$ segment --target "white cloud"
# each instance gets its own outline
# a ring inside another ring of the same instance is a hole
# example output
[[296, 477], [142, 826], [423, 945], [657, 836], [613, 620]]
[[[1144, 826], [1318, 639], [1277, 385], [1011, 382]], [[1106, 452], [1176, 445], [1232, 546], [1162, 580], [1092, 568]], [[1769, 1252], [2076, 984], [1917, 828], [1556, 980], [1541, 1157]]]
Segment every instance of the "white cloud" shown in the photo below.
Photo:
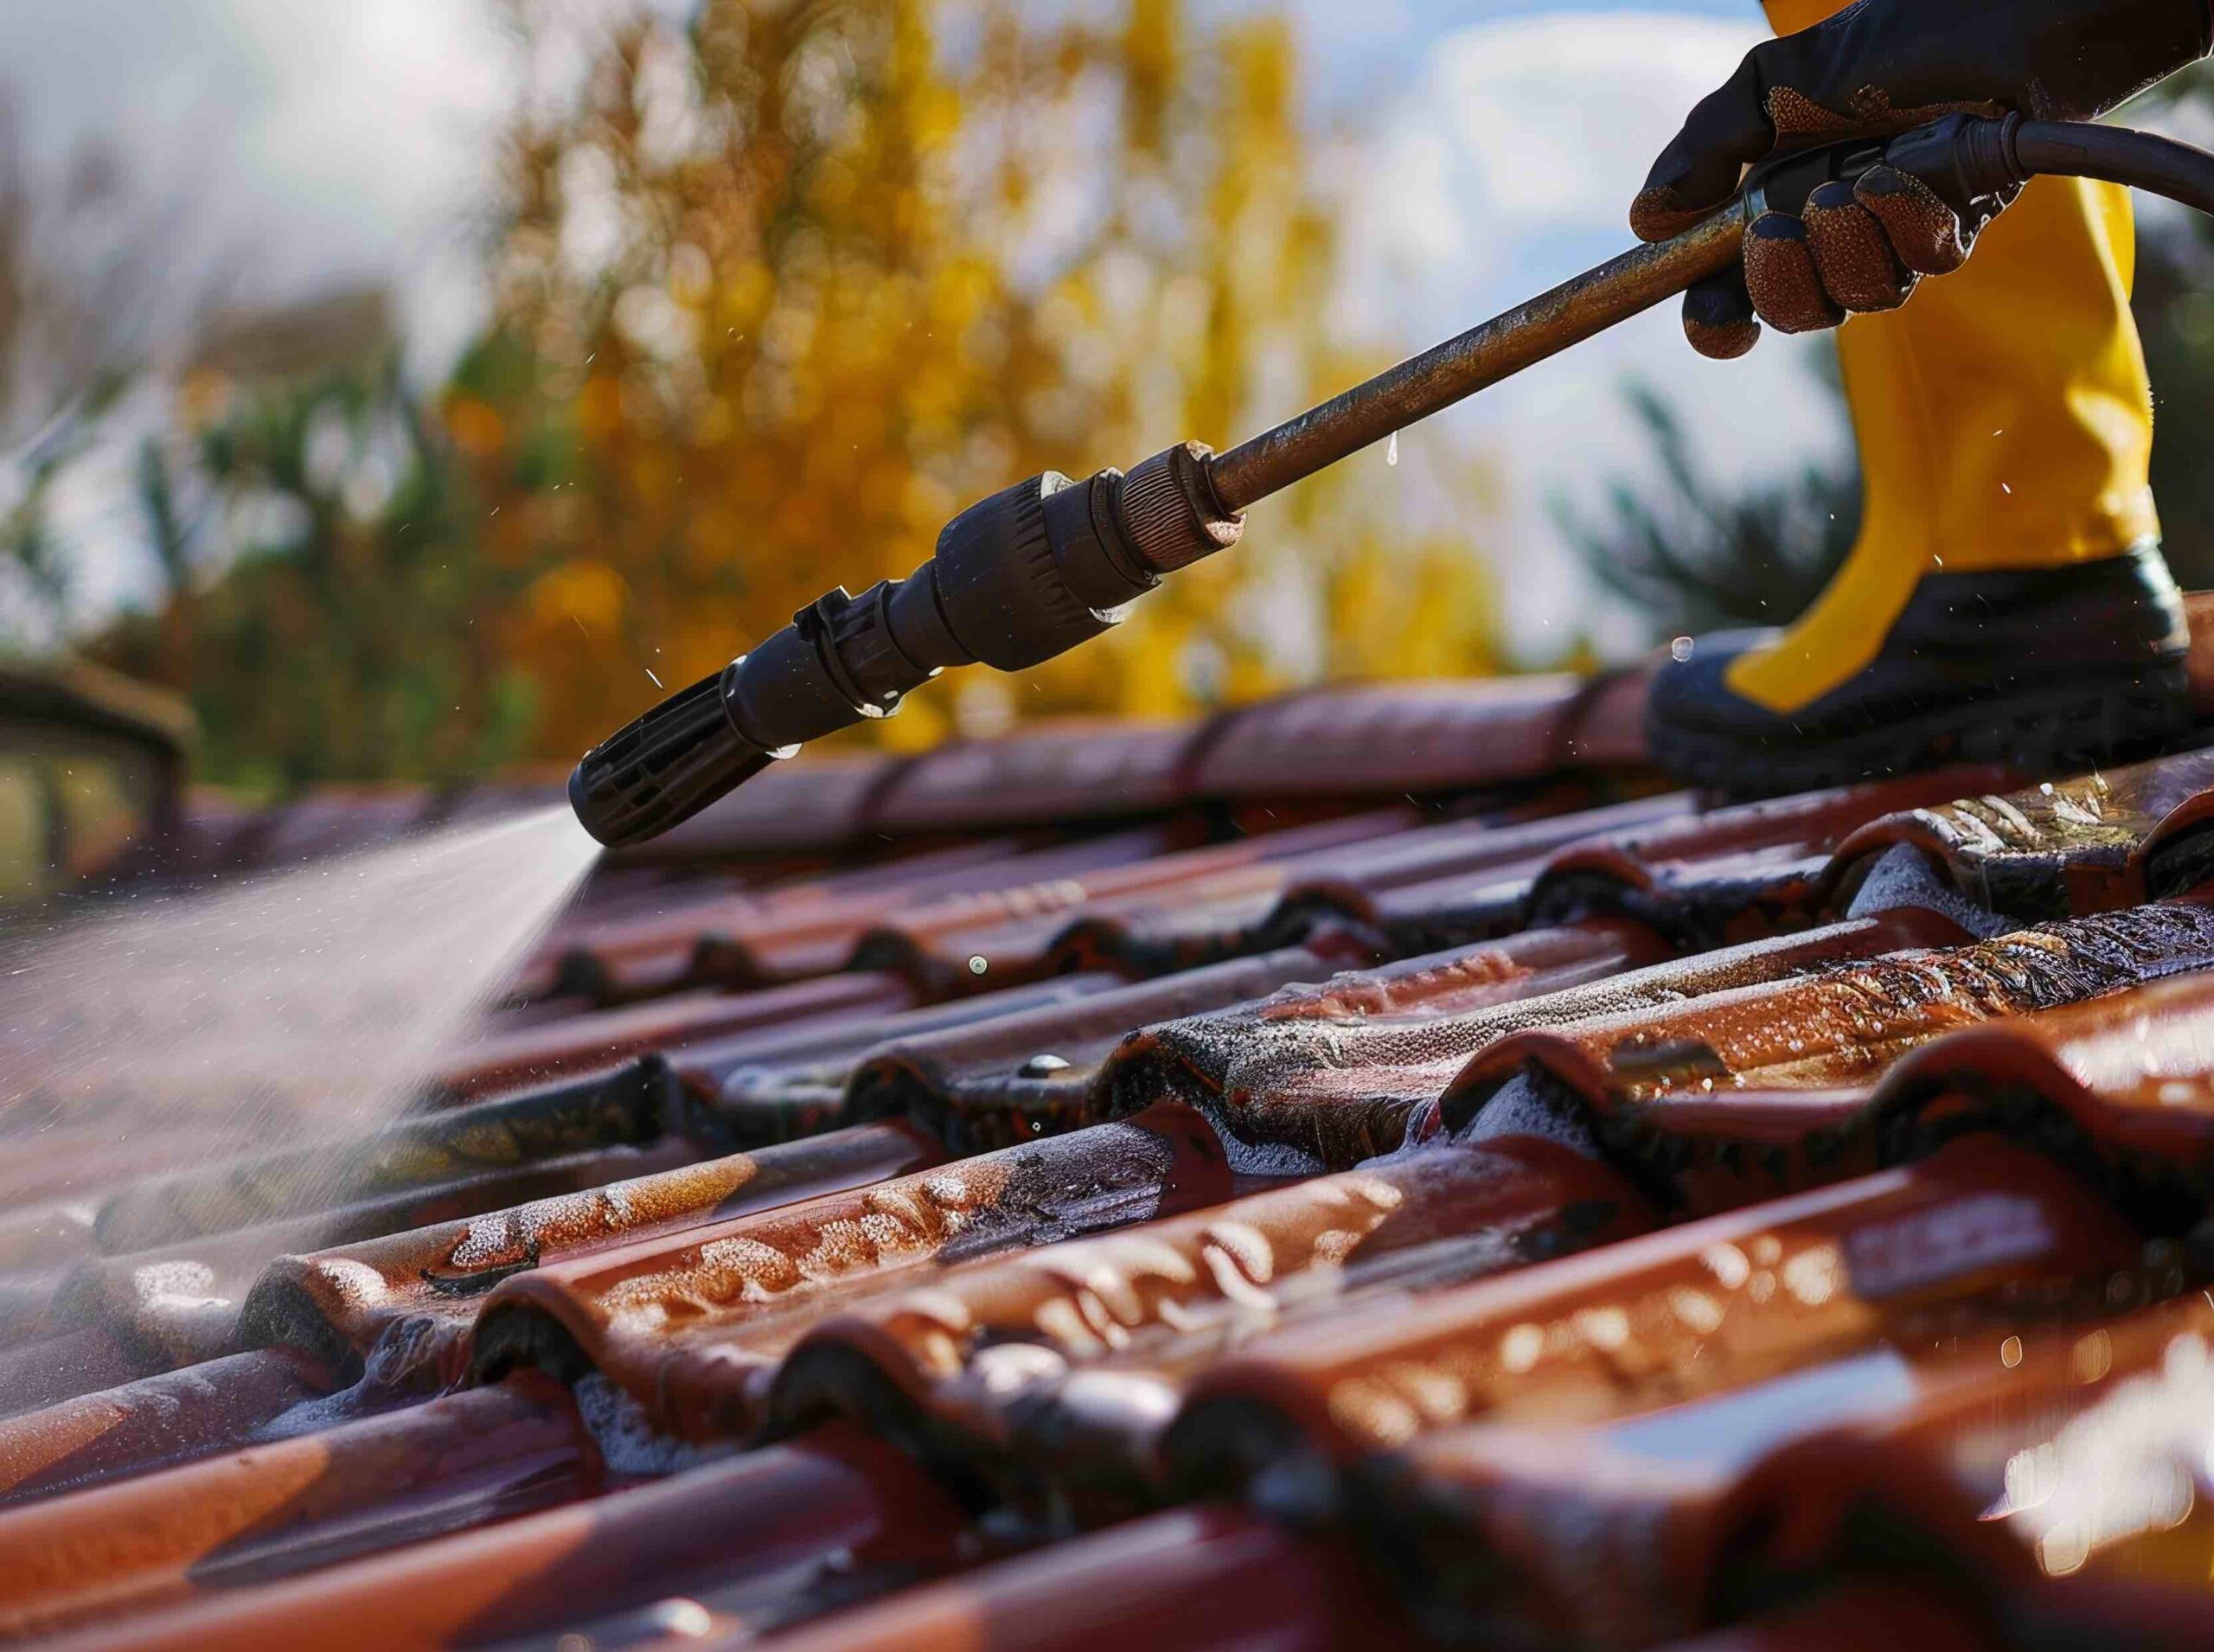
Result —
[[420, 342], [448, 347], [467, 325], [475, 297], [456, 227], [484, 184], [485, 142], [507, 106], [515, 75], [511, 45], [488, 7], [448, 0], [376, 0], [367, 5], [304, 4], [296, 0], [12, 0], [0, 10], [0, 88], [18, 108], [32, 164], [51, 167], [88, 144], [116, 154], [130, 182], [152, 197], [176, 202], [193, 239], [179, 253], [178, 279], [221, 279], [246, 302], [294, 299], [342, 281], [395, 279]]

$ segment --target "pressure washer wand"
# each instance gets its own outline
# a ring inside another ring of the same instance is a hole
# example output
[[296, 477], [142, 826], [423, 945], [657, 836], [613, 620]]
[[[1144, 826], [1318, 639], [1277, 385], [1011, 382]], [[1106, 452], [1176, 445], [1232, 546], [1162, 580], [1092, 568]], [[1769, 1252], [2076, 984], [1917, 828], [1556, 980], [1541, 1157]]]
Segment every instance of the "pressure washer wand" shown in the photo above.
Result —
[[1963, 206], [2051, 173], [2129, 183], [2214, 214], [2214, 155], [2165, 138], [2105, 126], [1954, 115], [1885, 144], [1844, 144], [1786, 157], [1756, 170], [1731, 205], [1674, 239], [1635, 248], [1219, 456], [1197, 442], [1171, 447], [1125, 474], [1110, 468], [1078, 483], [1050, 471], [969, 507], [944, 528], [932, 558], [905, 579], [881, 583], [854, 598], [840, 586], [797, 614], [790, 624], [719, 673], [675, 695], [586, 754], [570, 779], [571, 804], [588, 832], [611, 848], [643, 842], [669, 829], [812, 739], [896, 711], [906, 695], [947, 668], [980, 662], [1008, 673], [1029, 669], [1109, 630], [1166, 575], [1238, 543], [1249, 506], [1672, 297], [1737, 259], [1747, 225], [1771, 207], [1796, 211], [1821, 182], [1859, 176], [1880, 157]]

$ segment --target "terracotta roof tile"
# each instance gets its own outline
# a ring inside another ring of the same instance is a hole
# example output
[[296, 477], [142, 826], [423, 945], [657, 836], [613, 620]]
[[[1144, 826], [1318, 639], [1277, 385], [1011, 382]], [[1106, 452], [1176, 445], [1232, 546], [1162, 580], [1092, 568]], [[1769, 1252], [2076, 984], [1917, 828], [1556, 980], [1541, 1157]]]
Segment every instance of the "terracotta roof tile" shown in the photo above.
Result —
[[2136, 904], [2157, 894], [2179, 893], [2201, 880], [2204, 826], [2214, 808], [2214, 752], [2191, 752], [2107, 772], [2048, 779], [2003, 793], [1963, 792], [1958, 800], [1929, 804], [1873, 823], [1855, 835], [1840, 859], [1854, 861], [1888, 843], [1907, 842], [1942, 857], [1959, 887], [1989, 909], [2022, 917], [2055, 917]]
[[1544, 774], [1570, 764], [1569, 746], [1588, 687], [1571, 676], [1545, 676], [1477, 683], [1456, 680], [1385, 683], [1298, 695], [1231, 714], [1206, 740], [1194, 764], [1192, 788], [1201, 795], [1219, 797], [1371, 796], [1463, 790]]
[[203, 1456], [243, 1444], [274, 1419], [328, 1392], [328, 1376], [315, 1361], [282, 1351], [255, 1351], [161, 1373], [103, 1391], [90, 1392], [0, 1420], [0, 1499], [11, 1503], [66, 1491], [73, 1486]]
[[1124, 985], [1114, 976], [1093, 973], [1064, 976], [882, 1017], [853, 1016], [812, 1022], [802, 1028], [752, 1034], [692, 1047], [656, 1063], [675, 1087], [676, 1106], [703, 1137], [752, 1145], [792, 1138], [830, 1128], [849, 1117], [847, 1093], [855, 1071], [879, 1047], [1065, 1006]]
[[1003, 1495], [1068, 1506], [1158, 1491], [1151, 1454], [1176, 1412], [1183, 1381], [1214, 1356], [1279, 1318], [1309, 1319], [1352, 1297], [1460, 1283], [1642, 1230], [1651, 1219], [1641, 1200], [1622, 1177], [1557, 1144], [1521, 1137], [1483, 1149], [1443, 1149], [1258, 1193], [1212, 1209], [952, 1269], [923, 1285], [861, 1303], [810, 1331], [785, 1360], [771, 1402], [780, 1427], [790, 1430], [831, 1412], [860, 1415], [898, 1437], [917, 1442], [952, 1474], [990, 1476]]
[[619, 1146], [550, 1158], [360, 1200], [278, 1220], [177, 1239], [154, 1248], [88, 1258], [50, 1283], [44, 1312], [48, 1326], [101, 1325], [135, 1345], [151, 1348], [174, 1365], [217, 1358], [237, 1347], [238, 1316], [253, 1286], [278, 1258], [438, 1225], [677, 1169], [701, 1156], [697, 1147], [680, 1138], [664, 1138], [643, 1147]]
[[746, 1217], [519, 1272], [496, 1285], [476, 1319], [475, 1373], [496, 1374], [523, 1361], [573, 1374], [585, 1364], [631, 1394], [656, 1425], [690, 1439], [752, 1431], [779, 1358], [822, 1304], [906, 1281], [912, 1271], [1059, 1240], [1157, 1215], [1220, 1202], [1231, 1189], [1228, 1167], [1211, 1130], [1190, 1111], [1169, 1103], [1132, 1119], [989, 1153], [848, 1193], [818, 1197]]
[[189, 1649], [314, 1646], [326, 1652], [405, 1645], [483, 1644], [554, 1631], [578, 1619], [714, 1585], [726, 1588], [792, 1566], [942, 1560], [962, 1527], [957, 1508], [895, 1450], [858, 1437], [766, 1449], [677, 1476], [427, 1543], [412, 1545], [259, 1587], [212, 1593], [199, 1601], [86, 1631], [82, 1644]]
[[[1496, 1422], [1445, 1431], [1355, 1470], [1353, 1502], [1374, 1553], [1402, 1566], [1431, 1624], [1457, 1637], [1532, 1635], [1619, 1645], [1695, 1626], [1733, 1596], [1755, 1600], [1778, 1578], [1854, 1570], [1853, 1550], [1873, 1542], [1921, 1546], [1957, 1575], [1981, 1578], [1988, 1598], [2037, 1600], [2044, 1579], [2092, 1568], [2140, 1582], [2164, 1570], [2171, 1584], [2202, 1585], [2204, 1574], [2175, 1550], [2205, 1547], [2203, 1531], [2183, 1539], [2204, 1467], [2213, 1310], [2195, 1291], [2171, 1305], [2087, 1321], [2016, 1306], [1980, 1336], [1948, 1323], [1936, 1340], [1865, 1347], [1701, 1398], [1570, 1431]], [[2128, 1497], [2111, 1482], [2125, 1469], [2137, 1473]], [[1563, 1541], [1570, 1531], [1600, 1534], [1596, 1541]]]
[[1324, 954], [1303, 946], [1237, 959], [961, 1026], [888, 1041], [874, 1047], [848, 1079], [843, 1098], [852, 1117], [910, 1117], [961, 1151], [1002, 1147], [1100, 1120], [1151, 1100], [1125, 1090], [1121, 1107], [1113, 1085], [1099, 1083], [1101, 1066], [1133, 1027], [1259, 998], [1296, 979], [1326, 976], [1332, 964]]
[[1308, 994], [1284, 993], [1253, 1005], [1143, 1030], [1123, 1047], [1101, 1078], [1102, 1086], [1133, 1098], [1167, 1089], [1215, 1116], [1228, 1137], [1290, 1146], [1337, 1127], [1344, 1143], [1328, 1150], [1343, 1162], [1397, 1143], [1409, 1124], [1423, 1120], [1478, 1052], [1526, 1028], [1565, 1027], [1609, 1015], [1635, 1026], [1642, 1016], [1760, 983], [1794, 981], [1818, 967], [1960, 933], [1946, 919], [1913, 910], [1663, 963], [1667, 949], [1642, 926], [1609, 922], [1525, 933], [1493, 944], [1341, 976]]
[[484, 1298], [505, 1279], [534, 1270], [545, 1271], [615, 1250], [629, 1255], [658, 1239], [729, 1226], [735, 1219], [906, 1175], [939, 1161], [935, 1144], [912, 1127], [894, 1121], [713, 1160], [458, 1220], [409, 1229], [267, 1265], [243, 1310], [242, 1335], [258, 1343], [306, 1348], [336, 1363], [375, 1359], [381, 1380], [390, 1383], [417, 1371], [450, 1381], [461, 1369], [465, 1337]]
[[2165, 976], [2214, 967], [2214, 908], [2181, 901], [2063, 921], [1963, 946], [1908, 951], [1647, 1008], [1517, 1032], [1476, 1054], [1441, 1098], [1441, 1122], [1449, 1131], [1466, 1129], [1518, 1074], [1539, 1073], [1616, 1127], [1633, 1132], [1660, 1117], [1703, 1111], [1722, 1123], [1776, 1092], [1813, 1092], [1840, 1104], [1866, 1094], [1901, 1055], [1961, 1027], [2091, 1000]]
[[785, 1028], [823, 1017], [883, 1016], [912, 1007], [915, 993], [895, 976], [858, 973], [821, 976], [763, 991], [746, 993], [704, 991], [653, 999], [624, 1008], [580, 1015], [496, 1033], [462, 1047], [437, 1081], [456, 1097], [484, 1095], [547, 1082], [560, 1076], [612, 1065], [637, 1053], [681, 1048], [763, 1027]]
[[1959, 1144], [1923, 1162], [1686, 1224], [1424, 1300], [1277, 1331], [1212, 1367], [1196, 1384], [1164, 1448], [1174, 1473], [1197, 1487], [1238, 1485], [1295, 1451], [1340, 1463], [1501, 1408], [1528, 1407], [1552, 1418], [1607, 1418], [1636, 1406], [1733, 1388], [1839, 1347], [1862, 1345], [1923, 1314], [2012, 1288], [2085, 1287], [2098, 1302], [2112, 1272], [2135, 1259], [2139, 1242], [2128, 1224], [2062, 1168], [2029, 1150], [1980, 1141]]
[[1158, 1514], [831, 1619], [788, 1642], [805, 1652], [849, 1652], [987, 1645], [1009, 1652], [1122, 1652], [1134, 1645], [1174, 1650], [1245, 1644], [1294, 1649], [1405, 1645], [1407, 1627], [1336, 1552], [1231, 1509], [1210, 1508]]
[[351, 1553], [428, 1538], [570, 1500], [597, 1487], [598, 1455], [566, 1393], [550, 1383], [528, 1395], [511, 1385], [478, 1389], [290, 1438], [260, 1441], [249, 1448], [0, 1513], [0, 1540], [10, 1559], [0, 1571], [0, 1636], [35, 1635], [247, 1582], [258, 1582], [341, 1560]]
[[876, 792], [866, 817], [871, 829], [891, 834], [988, 829], [1013, 824], [1046, 824], [1162, 814], [1183, 804], [1191, 792], [1186, 766], [1200, 728], [1193, 724], [1103, 722], [1052, 726], [1023, 731], [1001, 740], [949, 745], [906, 764]]

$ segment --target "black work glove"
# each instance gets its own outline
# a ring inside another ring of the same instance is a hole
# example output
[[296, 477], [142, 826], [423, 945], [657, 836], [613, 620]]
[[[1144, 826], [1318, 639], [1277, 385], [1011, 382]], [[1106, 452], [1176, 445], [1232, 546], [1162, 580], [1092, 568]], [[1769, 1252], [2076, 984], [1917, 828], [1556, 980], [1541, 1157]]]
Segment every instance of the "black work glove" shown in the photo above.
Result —
[[[1645, 240], [1666, 240], [1723, 206], [1737, 189], [1744, 169], [1777, 153], [1850, 139], [1891, 137], [1949, 113], [2019, 113], [2035, 119], [2083, 119], [2097, 116], [2211, 49], [2214, 30], [2209, 0], [1861, 0], [1823, 23], [1753, 48], [1728, 82], [1699, 104], [1656, 163], [1631, 210], [1632, 228]], [[1854, 183], [1832, 182], [1815, 189], [1801, 215], [1771, 210], [1748, 227], [1742, 266], [1696, 285], [1686, 297], [1685, 330], [1700, 353], [1724, 359], [1745, 353], [1759, 336], [1758, 317], [1788, 333], [1837, 326], [1848, 312], [1888, 311], [1904, 303], [1921, 277], [1958, 269], [1980, 227], [2008, 202], [1947, 202], [1919, 178], [1880, 163]]]

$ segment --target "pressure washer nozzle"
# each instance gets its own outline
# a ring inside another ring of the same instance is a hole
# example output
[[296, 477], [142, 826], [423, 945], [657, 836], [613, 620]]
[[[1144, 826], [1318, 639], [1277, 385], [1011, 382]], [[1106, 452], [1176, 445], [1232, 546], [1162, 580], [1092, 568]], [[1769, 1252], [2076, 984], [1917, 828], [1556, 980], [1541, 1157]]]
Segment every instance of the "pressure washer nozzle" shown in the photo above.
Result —
[[855, 598], [839, 587], [796, 615], [793, 623], [723, 670], [672, 697], [585, 756], [571, 779], [571, 802], [585, 829], [608, 847], [637, 845], [673, 828], [810, 740], [896, 711], [907, 694], [949, 667], [980, 662], [1005, 672], [1027, 669], [1107, 631], [1164, 574], [1237, 542], [1243, 520], [1216, 504], [1206, 480], [1206, 450], [1189, 443], [1149, 459], [1127, 477], [1110, 469], [1078, 483], [1049, 471], [970, 506], [942, 531], [933, 557], [905, 579], [881, 583]]
[[743, 660], [670, 697], [585, 754], [571, 774], [569, 799], [579, 822], [603, 846], [621, 848], [649, 841], [680, 823], [791, 751], [765, 748], [745, 737], [730, 720], [725, 688]]

